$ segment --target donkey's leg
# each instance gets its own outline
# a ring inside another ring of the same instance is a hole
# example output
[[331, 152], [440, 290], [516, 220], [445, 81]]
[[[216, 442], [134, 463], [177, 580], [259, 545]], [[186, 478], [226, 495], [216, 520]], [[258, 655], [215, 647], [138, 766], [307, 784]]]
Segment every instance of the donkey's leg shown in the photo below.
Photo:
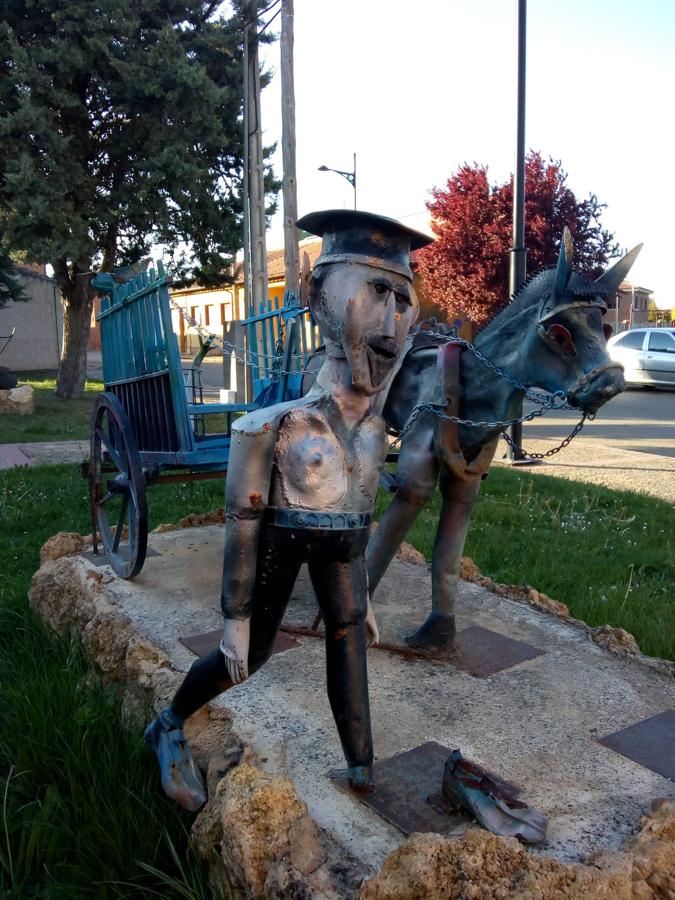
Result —
[[433, 427], [429, 415], [419, 419], [405, 438], [402, 445], [396, 471], [397, 493], [369, 541], [366, 553], [370, 596], [374, 592], [397, 550], [424, 503], [432, 496], [438, 476], [439, 466], [433, 446]]
[[436, 536], [432, 561], [432, 611], [421, 628], [406, 640], [411, 647], [437, 651], [451, 650], [455, 633], [455, 602], [462, 555], [474, 504], [480, 489], [480, 480], [462, 481], [443, 468], [440, 479], [442, 506]]

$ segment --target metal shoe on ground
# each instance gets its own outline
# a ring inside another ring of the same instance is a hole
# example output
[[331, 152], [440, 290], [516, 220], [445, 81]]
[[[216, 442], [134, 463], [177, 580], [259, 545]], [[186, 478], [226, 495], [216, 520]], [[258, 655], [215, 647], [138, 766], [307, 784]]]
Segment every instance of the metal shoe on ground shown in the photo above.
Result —
[[445, 798], [471, 814], [488, 830], [498, 835], [515, 837], [526, 843], [537, 843], [545, 840], [548, 821], [543, 814], [518, 800], [476, 764], [462, 758], [460, 750], [454, 750], [445, 764], [442, 785], [442, 793]]

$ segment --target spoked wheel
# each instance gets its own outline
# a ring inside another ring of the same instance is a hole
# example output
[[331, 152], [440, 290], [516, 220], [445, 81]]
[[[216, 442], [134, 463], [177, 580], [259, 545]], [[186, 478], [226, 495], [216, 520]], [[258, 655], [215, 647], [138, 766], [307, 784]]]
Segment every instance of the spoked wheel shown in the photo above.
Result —
[[144, 563], [147, 549], [148, 521], [145, 477], [129, 419], [121, 403], [114, 394], [107, 392], [97, 397], [92, 416], [90, 475], [91, 503], [95, 526], [100, 534], [107, 559], [114, 570], [120, 577], [131, 578], [140, 572]]

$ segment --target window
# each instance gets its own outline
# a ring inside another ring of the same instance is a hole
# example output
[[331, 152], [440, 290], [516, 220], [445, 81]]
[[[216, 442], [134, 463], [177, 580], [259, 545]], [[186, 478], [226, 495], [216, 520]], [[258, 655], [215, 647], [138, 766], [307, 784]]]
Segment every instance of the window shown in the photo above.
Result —
[[656, 332], [649, 335], [649, 350], [675, 353], [675, 339], [669, 333], [660, 333]]
[[206, 326], [210, 325], [211, 313], [211, 306], [207, 304], [204, 308], [204, 323]]
[[624, 349], [632, 349], [641, 350], [643, 345], [645, 331], [631, 331], [620, 341], [617, 343]]

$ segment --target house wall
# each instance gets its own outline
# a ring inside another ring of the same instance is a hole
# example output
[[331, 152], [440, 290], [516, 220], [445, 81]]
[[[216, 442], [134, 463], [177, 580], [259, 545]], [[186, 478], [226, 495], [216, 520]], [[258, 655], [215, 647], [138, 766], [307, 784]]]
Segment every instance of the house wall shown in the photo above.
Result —
[[203, 328], [222, 338], [224, 326], [236, 318], [238, 304], [233, 287], [208, 290], [202, 289], [170, 291], [171, 300], [185, 315], [175, 308], [171, 310], [173, 328], [178, 338], [180, 352], [184, 354], [195, 354], [199, 347], [199, 331], [187, 319], [193, 319]]
[[633, 294], [630, 288], [621, 287], [617, 293], [618, 304], [614, 299], [608, 297], [608, 310], [603, 320], [612, 327], [615, 334], [631, 328], [645, 327], [649, 325], [649, 292], [639, 288], [635, 288], [634, 305], [631, 312], [631, 306], [633, 302]]
[[17, 279], [29, 298], [28, 302], [8, 302], [0, 311], [0, 348], [4, 343], [2, 336], [9, 335], [15, 325], [16, 329], [14, 336], [0, 356], [0, 364], [15, 371], [44, 370], [56, 370], [59, 366], [63, 329], [63, 315], [61, 299], [56, 280], [43, 275], [30, 273], [17, 270]]

